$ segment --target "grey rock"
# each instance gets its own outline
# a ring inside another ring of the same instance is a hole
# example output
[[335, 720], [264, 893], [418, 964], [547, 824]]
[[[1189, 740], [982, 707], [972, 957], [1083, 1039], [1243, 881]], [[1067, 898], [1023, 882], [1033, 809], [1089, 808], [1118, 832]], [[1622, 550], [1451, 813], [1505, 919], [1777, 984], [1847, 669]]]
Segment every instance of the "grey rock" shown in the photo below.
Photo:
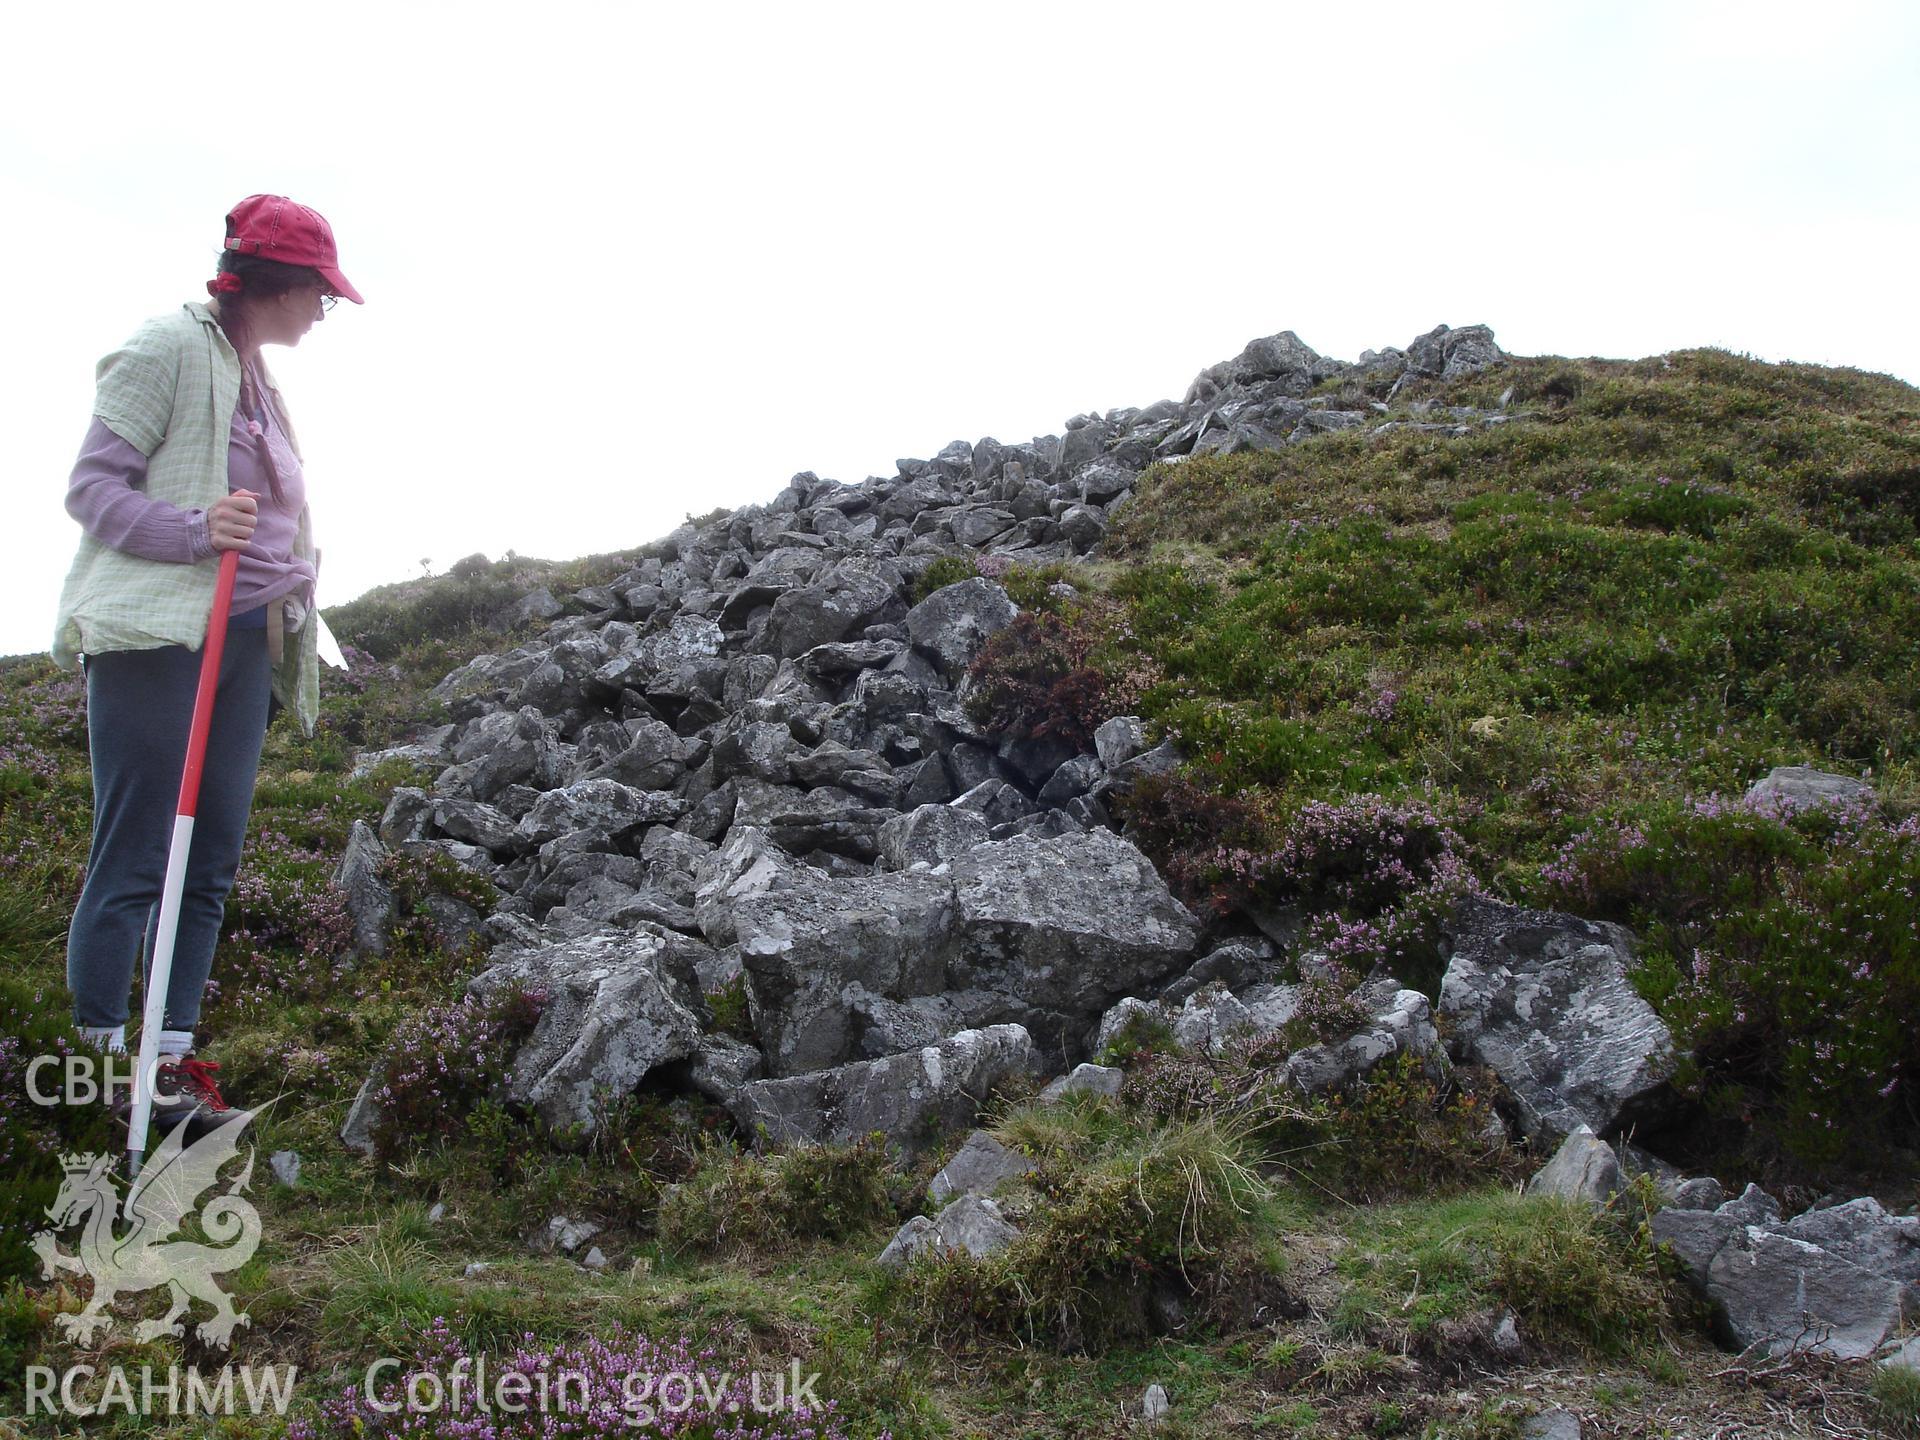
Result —
[[546, 792], [516, 827], [525, 844], [536, 847], [567, 834], [589, 829], [600, 831], [615, 839], [641, 826], [668, 823], [678, 818], [687, 808], [685, 802], [665, 792], [637, 790], [610, 778], [593, 778]]
[[1555, 1408], [1527, 1417], [1522, 1423], [1521, 1433], [1525, 1440], [1581, 1440], [1583, 1432], [1581, 1424], [1577, 1416], [1567, 1410]]
[[1755, 1227], [1738, 1227], [1709, 1263], [1705, 1288], [1722, 1312], [1732, 1342], [1742, 1349], [1758, 1346], [1773, 1355], [1804, 1351], [1846, 1360], [1870, 1358], [1903, 1321], [1903, 1300], [1901, 1284], [1806, 1242]]
[[540, 1254], [550, 1254], [556, 1251], [571, 1255], [602, 1231], [603, 1227], [596, 1222], [560, 1215], [553, 1215], [543, 1229], [537, 1232], [530, 1243], [530, 1248]]
[[564, 608], [547, 587], [542, 587], [525, 595], [504, 609], [498, 617], [498, 623], [504, 628], [512, 629], [553, 620], [564, 613]]
[[591, 1246], [580, 1262], [585, 1269], [596, 1272], [602, 1271], [607, 1267], [608, 1261], [603, 1251], [597, 1246]]
[[908, 612], [905, 624], [914, 647], [934, 661], [944, 675], [955, 679], [968, 667], [988, 638], [1011, 623], [1019, 611], [1003, 589], [993, 581], [976, 577], [937, 589]]
[[1033, 804], [1016, 786], [997, 778], [987, 778], [949, 802], [953, 809], [976, 813], [989, 828], [1013, 822], [1035, 813]]
[[760, 1051], [752, 1045], [733, 1036], [718, 1033], [700, 1036], [694, 1062], [689, 1072], [688, 1082], [698, 1093], [721, 1105], [730, 1103], [742, 1087], [764, 1076], [764, 1063]]
[[955, 514], [950, 523], [951, 532], [956, 543], [971, 548], [984, 546], [1009, 529], [1015, 522], [1015, 516], [1008, 510], [986, 506], [969, 506]]
[[696, 919], [706, 939], [716, 947], [736, 945], [735, 908], [744, 901], [793, 884], [803, 878], [798, 863], [763, 832], [746, 826], [738, 827], [699, 864], [694, 876]]
[[1217, 983], [1202, 988], [1186, 998], [1171, 1016], [1171, 1025], [1176, 1043], [1188, 1051], [1218, 1056], [1223, 1053], [1229, 1040], [1253, 1029], [1253, 1019], [1247, 1008], [1223, 985]]
[[903, 1224], [874, 1262], [884, 1268], [898, 1268], [907, 1264], [917, 1255], [933, 1251], [938, 1244], [937, 1228], [932, 1220], [924, 1216], [914, 1216]]
[[356, 755], [351, 774], [354, 779], [363, 778], [381, 765], [396, 761], [436, 769], [441, 768], [447, 762], [455, 726], [447, 724], [429, 729], [413, 741], [376, 751], [362, 752]]
[[447, 1213], [447, 1208], [444, 1202], [437, 1202], [429, 1208], [427, 1215], [428, 1223], [437, 1224], [441, 1223], [445, 1220]]
[[1196, 961], [1190, 969], [1163, 992], [1160, 999], [1167, 1004], [1178, 1005], [1206, 984], [1217, 981], [1235, 992], [1260, 982], [1273, 973], [1277, 965], [1273, 945], [1262, 940], [1235, 940], [1224, 942]]
[[1025, 1156], [1005, 1146], [984, 1130], [976, 1130], [954, 1156], [929, 1184], [928, 1195], [935, 1204], [942, 1204], [960, 1194], [991, 1195], [1002, 1182], [1033, 1170], [1033, 1162]]
[[1119, 1095], [1124, 1084], [1125, 1072], [1118, 1068], [1083, 1062], [1066, 1075], [1058, 1077], [1043, 1088], [1039, 1097], [1040, 1103], [1055, 1103], [1071, 1093], [1087, 1093], [1113, 1097]]
[[1286, 1066], [1287, 1079], [1304, 1093], [1316, 1094], [1345, 1089], [1367, 1077], [1379, 1064], [1405, 1053], [1421, 1058], [1430, 1074], [1444, 1074], [1446, 1060], [1426, 997], [1417, 991], [1393, 988], [1397, 982], [1383, 981], [1370, 1023], [1361, 1031], [1341, 1042], [1317, 1044], [1303, 1048], [1289, 1057]]
[[1875, 795], [1874, 787], [1861, 780], [1800, 766], [1775, 767], [1749, 788], [1743, 800], [1745, 807], [1789, 812], [1826, 805], [1849, 805], [1873, 802]]
[[434, 786], [440, 794], [489, 801], [511, 786], [529, 785], [540, 791], [560, 784], [566, 770], [566, 756], [544, 715], [530, 705], [514, 713], [507, 731], [474, 759], [458, 762], [441, 773]]
[[1020, 1231], [1008, 1222], [993, 1200], [978, 1194], [963, 1194], [946, 1205], [932, 1221], [917, 1216], [905, 1224], [875, 1262], [886, 1268], [898, 1268], [921, 1256], [963, 1252], [980, 1259], [1004, 1249], [1019, 1237]]
[[1094, 739], [1099, 761], [1109, 770], [1115, 770], [1147, 749], [1147, 734], [1144, 722], [1138, 716], [1118, 716], [1108, 720], [1096, 729]]
[[1671, 1033], [1630, 982], [1631, 937], [1623, 928], [1556, 913], [1520, 909], [1481, 897], [1468, 897], [1457, 906], [1451, 927], [1453, 951], [1441, 988], [1440, 1013], [1451, 1021], [1453, 1055], [1494, 1069], [1516, 1097], [1523, 1133], [1540, 1144], [1556, 1143], [1583, 1124], [1604, 1136], [1633, 1121], [1656, 1116], [1673, 1102], [1669, 1081], [1677, 1064]]
[[839, 641], [901, 607], [899, 574], [843, 566], [821, 583], [786, 592], [774, 603], [759, 648], [778, 657], [798, 657], [820, 645]]
[[1494, 1331], [1492, 1342], [1496, 1352], [1509, 1358], [1516, 1358], [1525, 1348], [1519, 1332], [1516, 1315], [1510, 1309], [1502, 1312]]
[[927, 804], [885, 822], [878, 832], [879, 861], [890, 871], [907, 871], [919, 865], [937, 869], [988, 840], [989, 823], [977, 813], [945, 804]]
[[1105, 519], [1095, 510], [1085, 505], [1072, 505], [1063, 512], [1058, 520], [1061, 536], [1076, 554], [1087, 554], [1104, 538], [1107, 529]]
[[733, 824], [762, 830], [780, 846], [797, 853], [820, 849], [866, 862], [878, 855], [877, 832], [894, 812], [885, 807], [873, 805], [860, 795], [837, 787], [821, 787], [806, 792], [741, 776], [731, 782], [737, 792]]
[[1156, 1382], [1148, 1385], [1141, 1399], [1140, 1410], [1141, 1418], [1155, 1424], [1161, 1423], [1170, 1417], [1172, 1408], [1168, 1393], [1162, 1385]]
[[[950, 994], [953, 1018], [974, 1025], [1012, 1019], [1036, 1029], [1050, 1051], [1061, 1051], [1069, 1033], [1075, 1040], [1113, 999], [1181, 964], [1199, 928], [1135, 848], [1105, 831], [1048, 840], [1020, 840], [974, 847], [951, 861], [944, 877], [921, 870], [834, 882], [741, 852], [714, 867], [712, 898], [701, 901], [702, 931], [716, 944], [739, 943], [774, 1075], [786, 1075], [839, 1063], [857, 1054], [858, 1028], [852, 1022], [844, 994], [849, 983], [898, 1001]], [[759, 881], [743, 881], [757, 864]]]
[[998, 1205], [989, 1197], [964, 1193], [946, 1205], [935, 1219], [935, 1228], [941, 1244], [949, 1250], [963, 1250], [975, 1258], [983, 1258], [1004, 1248], [1019, 1237], [1019, 1231], [1005, 1220]]
[[393, 793], [379, 823], [378, 834], [384, 845], [395, 846], [427, 838], [432, 825], [433, 802], [424, 790], [412, 787], [399, 787]]
[[377, 1095], [384, 1083], [383, 1066], [378, 1061], [359, 1087], [340, 1132], [341, 1141], [348, 1150], [364, 1157], [370, 1157], [374, 1154], [373, 1129], [378, 1116]]
[[1405, 353], [1406, 369], [1401, 382], [1416, 376], [1435, 376], [1451, 380], [1506, 361], [1506, 357], [1495, 343], [1489, 327], [1478, 325], [1454, 329], [1441, 324], [1408, 344]]
[[437, 798], [431, 802], [430, 813], [432, 826], [442, 834], [467, 842], [497, 855], [509, 855], [525, 847], [515, 820], [499, 808], [479, 801], [450, 798]]
[[1146, 777], [1169, 775], [1182, 763], [1180, 753], [1171, 741], [1163, 741], [1158, 745], [1141, 752], [1119, 765], [1110, 767], [1113, 779], [1117, 785], [1126, 786]]
[[720, 655], [725, 645], [724, 633], [715, 621], [703, 616], [682, 614], [675, 617], [664, 630], [648, 636], [635, 648], [640, 664], [654, 671], [669, 671]]
[[1290, 330], [1251, 341], [1238, 358], [1228, 364], [1226, 380], [1242, 385], [1264, 381], [1281, 381], [1297, 395], [1339, 371], [1339, 363], [1318, 354]]
[[1920, 1315], [1920, 1217], [1888, 1214], [1874, 1198], [1863, 1197], [1840, 1204], [1808, 1211], [1776, 1227], [1779, 1234], [1795, 1240], [1818, 1245], [1827, 1252], [1902, 1284], [1910, 1310]]
[[997, 752], [1000, 759], [1030, 788], [1040, 787], [1066, 762], [1075, 756], [1076, 750], [1074, 743], [1060, 736], [1039, 737], [1011, 735], [1001, 743]]
[[971, 1123], [994, 1086], [1017, 1075], [1030, 1074], [1037, 1063], [1032, 1040], [1020, 1025], [1004, 1024], [960, 1032], [937, 1045], [881, 1059], [855, 1062], [824, 1071], [754, 1082], [742, 1088], [728, 1108], [749, 1133], [764, 1131], [771, 1143], [848, 1143], [877, 1130], [908, 1152], [927, 1144], [937, 1133]]
[[701, 1028], [694, 1010], [694, 957], [704, 948], [698, 942], [655, 926], [642, 926], [629, 933], [596, 933], [500, 960], [468, 982], [469, 993], [484, 997], [511, 983], [546, 990], [549, 1001], [514, 1061], [507, 1090], [512, 1101], [532, 1108], [555, 1129], [596, 1126], [595, 1091], [602, 1088], [616, 1098], [629, 1094], [655, 1066], [695, 1055]]
[[1807, 1212], [1783, 1223], [1777, 1202], [1751, 1186], [1745, 1194], [1713, 1211], [1665, 1209], [1654, 1215], [1653, 1236], [1671, 1247], [1695, 1285], [1714, 1303], [1726, 1342], [1738, 1348], [1760, 1347], [1775, 1355], [1808, 1350], [1850, 1360], [1874, 1355], [1920, 1301], [1920, 1219], [1891, 1216], [1869, 1198]]
[[1169, 1024], [1169, 1018], [1160, 1007], [1134, 996], [1128, 996], [1121, 999], [1103, 1013], [1089, 1046], [1090, 1052], [1098, 1056], [1106, 1051], [1133, 1022]]
[[298, 1185], [301, 1168], [301, 1158], [298, 1153], [290, 1150], [275, 1151], [268, 1159], [273, 1175], [282, 1184], [291, 1187]]
[[1878, 1360], [1879, 1365], [1885, 1368], [1920, 1372], [1920, 1336], [1911, 1336], [1888, 1348], [1884, 1349]]
[[671, 788], [681, 780], [697, 747], [660, 720], [642, 717], [623, 722], [632, 740], [622, 751], [588, 771], [585, 779], [609, 779], [640, 790], [658, 790]]
[[1104, 774], [1104, 766], [1094, 755], [1075, 756], [1062, 763], [1041, 788], [1037, 797], [1041, 804], [1056, 807], [1063, 807], [1072, 799], [1088, 793]]
[[720, 917], [718, 902], [703, 911], [703, 932], [711, 937], [730, 934], [737, 940], [771, 1074], [783, 1077], [834, 1066], [857, 1056], [864, 1025], [857, 1022], [848, 992], [854, 984], [870, 994], [897, 998], [938, 994], [951, 988], [943, 962], [954, 920], [951, 883], [920, 874], [884, 875], [836, 882], [802, 867], [784, 874], [784, 883], [755, 890], [750, 883], [736, 884], [728, 915]]
[[1149, 860], [1128, 842], [1104, 830], [1040, 840], [1021, 839], [975, 848], [953, 862], [954, 914], [960, 945], [946, 967], [950, 988], [995, 990], [1015, 997], [1031, 1008], [1025, 1021], [1050, 1051], [1062, 1052], [1063, 1032], [1079, 1033], [1111, 1003], [1183, 965], [1199, 934], [1199, 923], [1169, 892]]
[[1687, 1179], [1675, 1189], [1670, 1202], [1672, 1208], [1681, 1210], [1708, 1211], [1716, 1209], [1726, 1201], [1724, 1190], [1717, 1179], [1709, 1176]]
[[883, 668], [900, 657], [907, 649], [905, 643], [898, 640], [864, 639], [818, 646], [801, 656], [798, 663], [802, 672], [818, 682], [838, 682], [865, 669]]
[[1718, 1213], [1741, 1224], [1768, 1225], [1778, 1221], [1783, 1214], [1779, 1201], [1756, 1185], [1750, 1183], [1739, 1197], [1724, 1202], [1718, 1209]]
[[1527, 1193], [1584, 1202], [1597, 1207], [1605, 1204], [1620, 1191], [1624, 1183], [1620, 1164], [1612, 1147], [1597, 1138], [1589, 1128], [1582, 1125], [1566, 1138], [1548, 1164], [1533, 1176], [1527, 1184]]
[[362, 955], [384, 955], [386, 947], [387, 933], [396, 916], [393, 892], [380, 877], [386, 851], [372, 827], [357, 819], [352, 825], [342, 858], [333, 877], [333, 884], [344, 892], [354, 929], [353, 951]]
[[788, 725], [766, 721], [749, 721], [738, 725], [731, 720], [723, 724], [712, 749], [716, 776], [723, 779], [743, 775], [771, 784], [784, 784], [793, 778], [793, 763], [802, 751]]

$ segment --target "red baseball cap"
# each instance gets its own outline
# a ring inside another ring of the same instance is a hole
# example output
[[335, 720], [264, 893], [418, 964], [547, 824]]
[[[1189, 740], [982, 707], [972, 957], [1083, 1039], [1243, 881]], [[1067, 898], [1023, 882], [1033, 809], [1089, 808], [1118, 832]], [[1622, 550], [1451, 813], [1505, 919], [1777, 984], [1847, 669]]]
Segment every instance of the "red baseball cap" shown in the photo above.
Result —
[[227, 214], [225, 249], [317, 270], [335, 294], [359, 304], [365, 302], [339, 269], [336, 243], [330, 225], [319, 213], [284, 196], [259, 194], [246, 197]]

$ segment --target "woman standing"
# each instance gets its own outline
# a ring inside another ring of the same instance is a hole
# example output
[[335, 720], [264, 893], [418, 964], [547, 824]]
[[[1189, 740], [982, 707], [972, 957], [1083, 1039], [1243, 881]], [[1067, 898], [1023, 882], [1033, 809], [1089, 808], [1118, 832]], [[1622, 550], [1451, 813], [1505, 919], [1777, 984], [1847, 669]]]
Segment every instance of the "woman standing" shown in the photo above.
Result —
[[320, 214], [283, 196], [253, 195], [234, 206], [208, 304], [191, 303], [149, 322], [98, 366], [93, 420], [69, 483], [66, 507], [85, 532], [62, 595], [52, 656], [63, 665], [84, 664], [95, 817], [86, 879], [69, 931], [67, 962], [77, 1028], [98, 1046], [124, 1051], [134, 958], [153, 955], [163, 875], [221, 550], [240, 552], [198, 813], [187, 868], [154, 1086], [156, 1127], [191, 1120], [198, 1131], [238, 1116], [214, 1082], [217, 1065], [194, 1058], [194, 1029], [240, 853], [269, 712], [284, 705], [310, 734], [317, 714], [316, 564], [299, 452], [286, 409], [260, 354], [265, 344], [296, 345], [339, 297], [363, 303], [339, 269], [332, 229]]

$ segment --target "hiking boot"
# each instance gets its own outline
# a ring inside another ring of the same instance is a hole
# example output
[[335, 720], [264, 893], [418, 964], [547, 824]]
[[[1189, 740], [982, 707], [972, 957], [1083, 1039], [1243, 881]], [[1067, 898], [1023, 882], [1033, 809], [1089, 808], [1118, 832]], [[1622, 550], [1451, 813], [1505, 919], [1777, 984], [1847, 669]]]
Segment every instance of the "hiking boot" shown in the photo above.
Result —
[[[161, 1136], [183, 1123], [188, 1125], [187, 1140], [193, 1141], [221, 1126], [241, 1118], [243, 1112], [234, 1108], [223, 1098], [211, 1073], [221, 1068], [217, 1062], [205, 1062], [189, 1056], [178, 1061], [162, 1060], [156, 1068], [153, 1103], [150, 1108], [149, 1130]], [[115, 1099], [112, 1112], [122, 1124], [130, 1123], [133, 1106], [131, 1094], [124, 1094]]]

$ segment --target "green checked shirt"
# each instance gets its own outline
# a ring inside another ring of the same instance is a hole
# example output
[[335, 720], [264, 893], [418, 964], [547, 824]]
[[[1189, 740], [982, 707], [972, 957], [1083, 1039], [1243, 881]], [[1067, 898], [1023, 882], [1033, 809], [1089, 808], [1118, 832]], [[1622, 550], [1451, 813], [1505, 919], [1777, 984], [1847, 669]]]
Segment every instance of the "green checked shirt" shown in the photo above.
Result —
[[[228, 493], [228, 436], [241, 385], [241, 363], [213, 314], [201, 303], [190, 303], [147, 323], [121, 348], [99, 361], [94, 412], [110, 429], [148, 457], [147, 494], [181, 509], [207, 509]], [[72, 669], [81, 655], [179, 645], [197, 651], [205, 638], [217, 578], [218, 556], [200, 564], [166, 563], [124, 553], [85, 534], [63, 589], [52, 650], [55, 663]], [[311, 618], [292, 635], [273, 678], [273, 693], [311, 735], [318, 706], [317, 619]], [[302, 509], [295, 544], [295, 555], [317, 566], [309, 513]]]

